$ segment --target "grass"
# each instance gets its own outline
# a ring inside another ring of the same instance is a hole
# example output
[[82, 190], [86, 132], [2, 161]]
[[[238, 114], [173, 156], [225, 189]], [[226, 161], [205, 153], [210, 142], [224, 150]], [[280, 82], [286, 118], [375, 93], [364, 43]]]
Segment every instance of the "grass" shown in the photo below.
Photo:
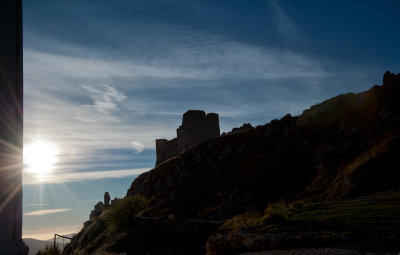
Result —
[[108, 209], [106, 213], [106, 222], [108, 226], [112, 228], [117, 230], [121, 230], [127, 227], [131, 221], [133, 217], [137, 216], [146, 209], [149, 205], [149, 201], [146, 197], [136, 194], [133, 196], [129, 196], [123, 199], [119, 200]]
[[220, 231], [227, 232], [238, 231], [241, 227], [248, 226], [252, 226], [260, 216], [260, 213], [256, 213], [246, 212], [245, 213], [236, 215], [233, 217], [227, 220], [220, 226], [218, 230]]
[[279, 201], [279, 202], [269, 204], [266, 209], [265, 208], [264, 214], [261, 219], [262, 219], [263, 224], [268, 224], [283, 223], [287, 221], [291, 215], [292, 213], [293, 207], [288, 205], [284, 202], [283, 201]]
[[396, 132], [389, 132], [380, 137], [380, 139], [367, 150], [357, 157], [341, 168], [335, 180], [333, 181], [334, 185], [331, 191], [334, 194], [329, 194], [333, 197], [338, 196], [338, 195], [343, 197], [348, 191], [351, 187], [352, 183], [351, 178], [352, 175], [356, 170], [372, 161], [374, 159], [378, 158], [392, 149], [394, 144], [398, 143], [400, 134]]
[[355, 240], [362, 240], [360, 241], [373, 240], [383, 242], [400, 243], [400, 192], [387, 192], [352, 200], [311, 203], [303, 203], [299, 202], [291, 204], [286, 204], [282, 202], [275, 203], [268, 205], [262, 216], [256, 217], [251, 217], [244, 215], [236, 216], [226, 221], [223, 225], [226, 230], [236, 231], [239, 230], [249, 230], [256, 233], [290, 233], [295, 235], [309, 233], [342, 233], [346, 234]]
[[317, 230], [322, 228], [335, 231], [344, 231], [361, 234], [369, 233], [373, 233], [390, 235], [399, 233], [400, 229], [400, 193], [386, 193], [352, 200], [333, 202], [313, 203], [304, 205], [302, 209], [292, 215], [288, 222], [294, 225], [304, 225]]

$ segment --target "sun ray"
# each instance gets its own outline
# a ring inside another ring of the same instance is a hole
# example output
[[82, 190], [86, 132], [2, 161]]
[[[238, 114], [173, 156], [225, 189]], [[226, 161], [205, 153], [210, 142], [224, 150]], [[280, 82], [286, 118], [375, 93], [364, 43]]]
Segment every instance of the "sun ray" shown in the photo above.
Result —
[[8, 204], [16, 195], [17, 193], [22, 191], [22, 185], [17, 183], [16, 182], [14, 186], [9, 185], [7, 191], [6, 190], [5, 194], [8, 194], [2, 202], [1, 200], [0, 207], [0, 212], [2, 212], [2, 211]]
[[77, 205], [79, 209], [84, 210], [85, 208], [80, 200], [78, 199], [77, 198], [71, 191], [67, 186], [66, 184], [62, 183], [61, 182], [61, 186], [66, 193], [70, 196], [71, 199], [72, 197], [72, 201], [74, 201]]
[[18, 153], [13, 156], [15, 157], [20, 157], [22, 151], [21, 147], [11, 143], [10, 142], [3, 139], [0, 139], [0, 146], [5, 146], [3, 147], [10, 148], [12, 152]]
[[[8, 171], [10, 172], [6, 174], [10, 175], [21, 176], [21, 173], [23, 166], [22, 162], [16, 162], [16, 160], [20, 160], [20, 158], [16, 159], [15, 158], [11, 164], [11, 162], [6, 165], [4, 165], [0, 167], [0, 171]], [[1, 157], [4, 157], [4, 155], [1, 155]]]

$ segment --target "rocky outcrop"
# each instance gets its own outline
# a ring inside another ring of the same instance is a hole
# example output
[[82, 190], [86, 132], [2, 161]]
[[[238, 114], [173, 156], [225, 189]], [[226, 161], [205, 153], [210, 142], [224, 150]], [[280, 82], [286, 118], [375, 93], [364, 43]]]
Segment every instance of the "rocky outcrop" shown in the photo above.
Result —
[[249, 123], [244, 123], [241, 127], [237, 128], [233, 128], [230, 133], [232, 133], [241, 131], [246, 130], [254, 127]]
[[385, 86], [396, 85], [396, 84], [400, 83], [400, 73], [396, 75], [396, 74], [390, 72], [390, 71], [386, 71], [383, 77], [383, 86]]
[[119, 201], [120, 199], [116, 197], [112, 200], [111, 201], [111, 205], [113, 205]]
[[177, 130], [177, 137], [169, 141], [165, 139], [156, 139], [156, 156], [157, 154], [156, 165], [157, 165], [163, 162], [169, 158], [176, 156], [187, 148], [196, 144], [209, 140], [209, 139], [220, 135], [219, 120], [218, 114], [213, 113], [209, 113], [206, 115], [204, 111], [196, 110], [190, 110], [183, 114], [182, 124]]
[[110, 196], [108, 192], [105, 192], [104, 197], [104, 206], [106, 207], [110, 206]]
[[103, 212], [105, 207], [103, 202], [99, 201], [94, 207], [94, 210], [91, 211], [89, 218], [91, 220], [95, 218], [100, 216]]
[[[95, 218], [100, 216], [103, 213], [104, 209], [110, 206], [110, 196], [108, 192], [105, 192], [104, 197], [104, 203], [101, 201], [100, 201], [94, 206], [94, 210], [91, 211], [89, 218], [91, 220], [95, 219]], [[112, 202], [111, 200], [111, 204], [118, 199], [116, 197]]]

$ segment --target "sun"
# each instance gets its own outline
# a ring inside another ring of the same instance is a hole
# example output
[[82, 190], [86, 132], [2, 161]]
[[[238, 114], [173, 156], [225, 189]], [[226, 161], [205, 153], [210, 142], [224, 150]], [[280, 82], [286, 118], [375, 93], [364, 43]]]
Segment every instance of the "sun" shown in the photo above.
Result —
[[43, 140], [36, 140], [31, 143], [24, 146], [23, 154], [24, 168], [27, 172], [33, 173], [39, 175], [45, 174], [50, 172], [54, 170], [58, 161], [58, 156], [60, 152], [59, 148], [54, 143]]

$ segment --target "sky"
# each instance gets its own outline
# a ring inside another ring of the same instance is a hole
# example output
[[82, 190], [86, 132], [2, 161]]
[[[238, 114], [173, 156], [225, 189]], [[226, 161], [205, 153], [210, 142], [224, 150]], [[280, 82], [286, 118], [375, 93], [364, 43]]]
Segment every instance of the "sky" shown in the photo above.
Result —
[[33, 147], [30, 158], [51, 158], [52, 166], [46, 173], [38, 174], [26, 165], [23, 171], [23, 236], [49, 240], [54, 234], [77, 233], [97, 202], [103, 200], [104, 191], [108, 191], [112, 197], [123, 197], [133, 180], [140, 174], [153, 168], [155, 163], [155, 138], [174, 138], [184, 112], [190, 109], [198, 109], [219, 114], [221, 131], [225, 132], [249, 122], [254, 126], [262, 125], [287, 113], [298, 115], [310, 106], [342, 93], [364, 91], [376, 84], [380, 84], [384, 71], [400, 72], [400, 64], [399, 1], [290, 0], [180, 0], [120, 0], [116, 1], [96, 0], [23, 0], [24, 70], [24, 154], [32, 144], [43, 143], [48, 147]]

